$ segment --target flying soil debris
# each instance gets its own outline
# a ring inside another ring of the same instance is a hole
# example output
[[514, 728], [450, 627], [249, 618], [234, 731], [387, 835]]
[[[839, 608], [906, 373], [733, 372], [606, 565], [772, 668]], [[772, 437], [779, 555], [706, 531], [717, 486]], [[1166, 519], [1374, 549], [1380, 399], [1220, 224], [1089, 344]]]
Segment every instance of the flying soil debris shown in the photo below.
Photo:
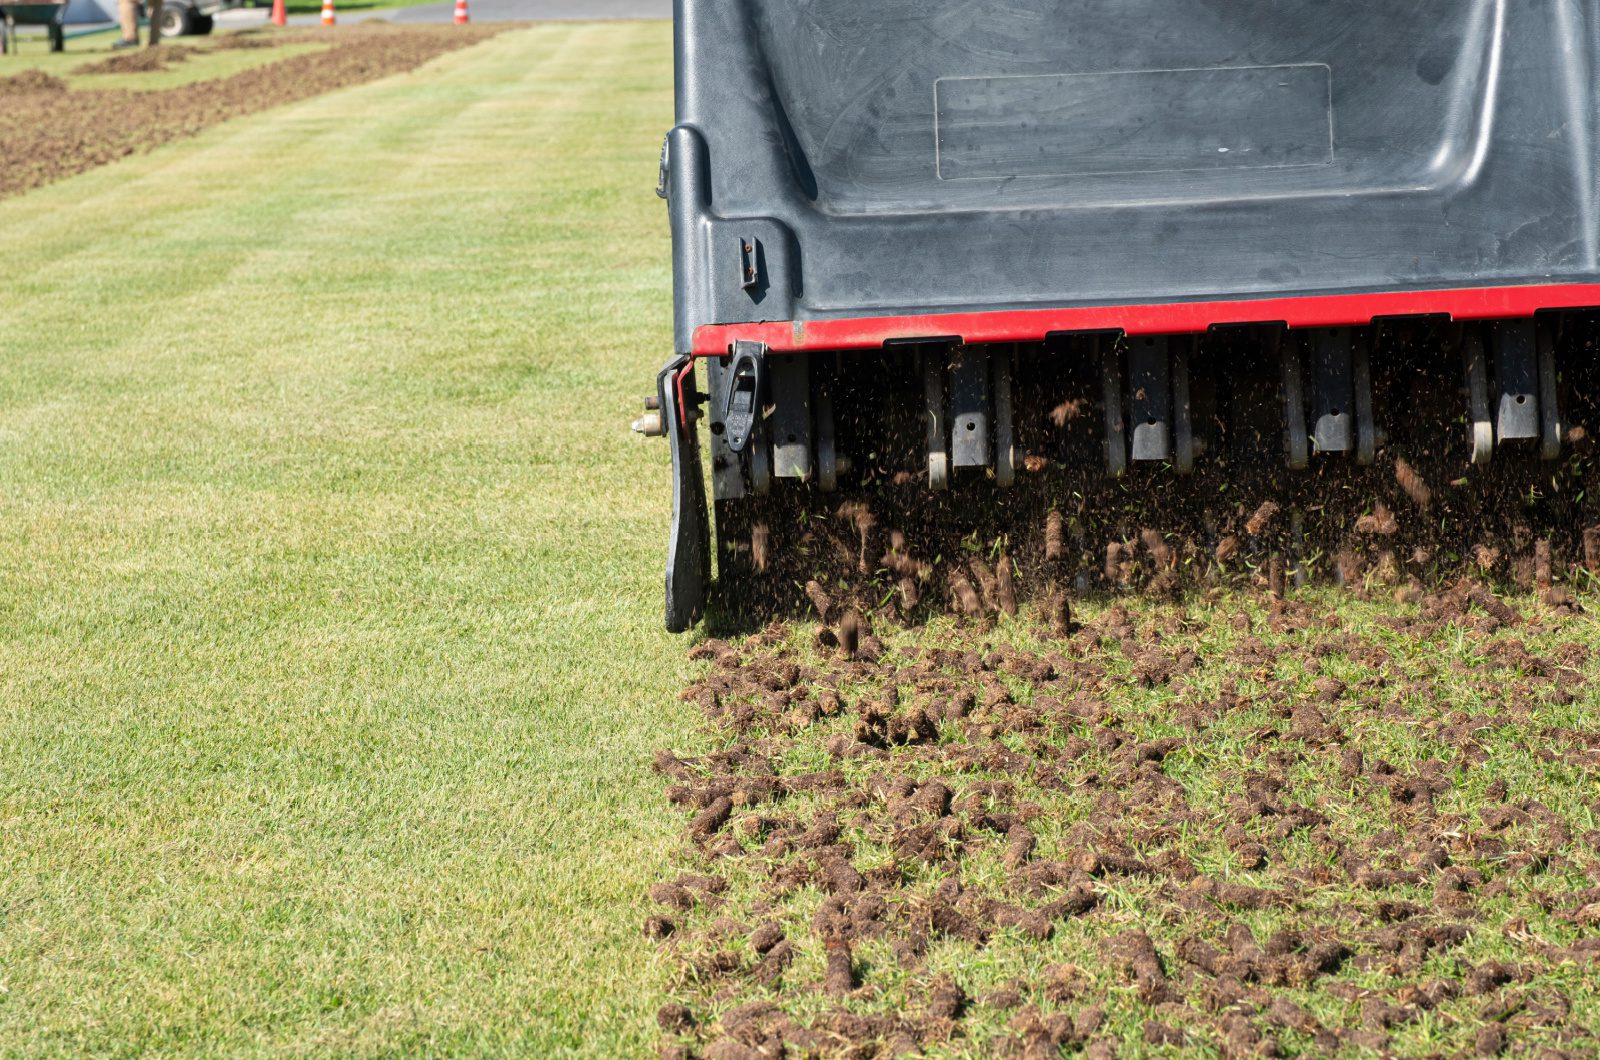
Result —
[[1093, 588], [1177, 590], [1231, 578], [1283, 583], [1450, 580], [1498, 550], [1519, 581], [1536, 540], [1547, 541], [1552, 582], [1597, 561], [1593, 432], [1600, 399], [1600, 264], [1589, 201], [1596, 139], [1555, 84], [1587, 84], [1594, 40], [1545, 7], [1512, 4], [1496, 22], [1471, 0], [1339, 12], [1312, 0], [1181, 8], [1151, 0], [1020, 5], [930, 0], [887, 20], [848, 7], [709, 0], [679, 14], [678, 125], [665, 138], [659, 182], [674, 236], [675, 351], [637, 428], [670, 440], [675, 482], [666, 585], [668, 627], [683, 631], [707, 614], [752, 623], [805, 606], [805, 585], [874, 602], [893, 598], [903, 615], [986, 610]]

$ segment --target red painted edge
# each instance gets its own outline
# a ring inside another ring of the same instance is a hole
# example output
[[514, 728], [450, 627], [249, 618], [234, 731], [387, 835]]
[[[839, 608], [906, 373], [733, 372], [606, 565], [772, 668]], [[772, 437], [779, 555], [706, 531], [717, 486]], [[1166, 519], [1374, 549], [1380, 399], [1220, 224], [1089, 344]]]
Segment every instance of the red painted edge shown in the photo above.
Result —
[[1528, 317], [1542, 310], [1600, 307], [1600, 284], [1560, 284], [1192, 302], [875, 317], [864, 318], [706, 325], [695, 330], [692, 353], [697, 357], [726, 355], [735, 340], [762, 341], [774, 352], [796, 352], [876, 349], [893, 340], [952, 338], [971, 344], [1040, 341], [1050, 334], [1117, 330], [1129, 335], [1194, 334], [1216, 326], [1278, 322], [1291, 328], [1360, 326], [1382, 317], [1445, 315], [1460, 320]]
[[683, 367], [677, 372], [673, 380], [673, 384], [675, 388], [675, 404], [680, 426], [687, 430], [692, 430], [692, 425], [689, 419], [689, 412], [690, 406], [686, 399], [684, 388], [684, 380], [692, 374], [693, 368], [693, 360], [684, 363]]

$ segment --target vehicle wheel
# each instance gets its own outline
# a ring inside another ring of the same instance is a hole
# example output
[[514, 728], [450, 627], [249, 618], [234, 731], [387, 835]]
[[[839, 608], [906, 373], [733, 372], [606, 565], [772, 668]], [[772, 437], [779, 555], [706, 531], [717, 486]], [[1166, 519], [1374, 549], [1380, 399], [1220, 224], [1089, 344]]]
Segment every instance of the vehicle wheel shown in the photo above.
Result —
[[160, 20], [160, 36], [164, 38], [175, 38], [193, 33], [197, 16], [191, 7], [182, 4], [163, 3]]

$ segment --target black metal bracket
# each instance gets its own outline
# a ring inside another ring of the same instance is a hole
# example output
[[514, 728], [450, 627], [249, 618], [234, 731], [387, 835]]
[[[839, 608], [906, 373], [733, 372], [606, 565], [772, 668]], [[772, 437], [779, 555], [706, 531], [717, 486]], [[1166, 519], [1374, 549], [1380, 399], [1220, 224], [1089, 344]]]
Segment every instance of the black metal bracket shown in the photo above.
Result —
[[710, 578], [709, 520], [698, 438], [689, 406], [697, 399], [693, 394], [693, 361], [683, 354], [670, 360], [657, 376], [657, 398], [664, 428], [670, 444], [673, 473], [672, 515], [665, 580], [665, 626], [670, 633], [687, 632], [703, 615]]
[[748, 292], [755, 292], [762, 284], [762, 249], [760, 241], [752, 236], [745, 235], [739, 237], [740, 251], [740, 287]]
[[667, 200], [669, 196], [670, 166], [670, 150], [671, 138], [669, 134], [663, 141], [659, 162], [658, 175], [658, 181], [655, 191], [656, 196], [663, 200]]
[[1354, 335], [1349, 327], [1313, 329], [1309, 337], [1311, 372], [1311, 421], [1309, 429], [1310, 440], [1317, 452], [1351, 452], [1357, 448], [1355, 358]]
[[949, 370], [949, 399], [951, 426], [951, 465], [956, 468], [988, 468], [991, 464], [990, 393], [991, 362], [988, 350], [978, 347], [958, 346], [953, 352]]
[[719, 417], [725, 428], [724, 439], [729, 450], [737, 455], [746, 449], [759, 421], [767, 392], [766, 345], [758, 342], [740, 341], [734, 344], [731, 363], [724, 374], [724, 389], [717, 399]]
[[1167, 462], [1173, 459], [1172, 436], [1172, 384], [1169, 340], [1165, 337], [1146, 337], [1129, 341], [1127, 354], [1132, 460], [1136, 462]]
[[1493, 377], [1498, 393], [1490, 396], [1495, 401], [1497, 441], [1538, 439], [1541, 435], [1536, 324], [1530, 319], [1493, 325], [1490, 329], [1490, 349], [1494, 368]]

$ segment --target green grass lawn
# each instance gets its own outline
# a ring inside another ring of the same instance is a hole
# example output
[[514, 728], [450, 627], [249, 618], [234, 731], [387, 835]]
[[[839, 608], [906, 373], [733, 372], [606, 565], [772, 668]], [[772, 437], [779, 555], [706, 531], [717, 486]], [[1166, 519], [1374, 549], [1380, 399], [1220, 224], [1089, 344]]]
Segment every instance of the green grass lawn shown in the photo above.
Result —
[[660, 133], [672, 122], [669, 25], [549, 25], [508, 34], [409, 74], [237, 122], [0, 204], [0, 623], [0, 1054], [638, 1052], [653, 1048], [663, 960], [640, 934], [645, 888], [666, 869], [682, 832], [646, 765], [655, 746], [694, 746], [693, 719], [673, 701], [688, 672], [682, 644], [661, 633], [659, 579], [668, 502], [667, 451], [625, 430], [671, 341], [666, 217], [653, 194]]

